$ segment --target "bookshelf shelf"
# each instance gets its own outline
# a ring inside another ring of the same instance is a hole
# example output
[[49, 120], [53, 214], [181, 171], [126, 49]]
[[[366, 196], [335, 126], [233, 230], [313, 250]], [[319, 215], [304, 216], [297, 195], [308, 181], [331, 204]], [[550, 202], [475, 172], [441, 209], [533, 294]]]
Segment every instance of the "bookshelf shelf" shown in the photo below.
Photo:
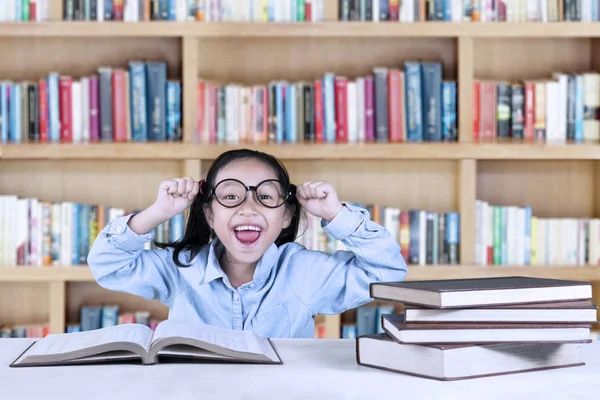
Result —
[[461, 37], [480, 38], [587, 38], [600, 37], [600, 27], [595, 22], [559, 22], [553, 23], [531, 22], [492, 22], [488, 23], [470, 22], [437, 22], [431, 21], [410, 23], [384, 22], [373, 23], [354, 21], [293, 22], [172, 22], [168, 21], [130, 22], [105, 21], [99, 22], [71, 21], [50, 21], [48, 22], [8, 22], [0, 23], [0, 37], [177, 37], [218, 38], [369, 38], [386, 37], [409, 38], [413, 37], [430, 38], [457, 38]]
[[87, 144], [53, 143], [46, 144], [30, 143], [0, 145], [0, 159], [9, 160], [44, 160], [48, 159], [81, 160], [125, 160], [129, 159], [146, 160], [183, 160], [190, 159], [211, 160], [224, 151], [236, 148], [248, 147], [274, 154], [283, 160], [463, 160], [467, 159], [484, 160], [600, 160], [600, 144], [542, 144], [509, 141], [492, 143], [462, 143], [458, 142], [438, 143], [380, 143], [346, 144], [229, 144], [176, 143], [172, 142], [156, 143], [91, 143]]
[[[559, 279], [570, 279], [576, 274], [578, 279], [595, 281], [600, 280], [600, 266], [586, 265], [528, 265], [524, 266], [512, 265], [427, 265], [423, 266], [409, 265], [408, 280], [451, 279], [459, 279], [473, 277], [488, 277], [518, 275], [537, 277], [549, 277]], [[0, 282], [95, 282], [89, 268], [85, 265], [78, 266], [38, 267], [20, 266], [0, 269]]]
[[[0, 143], [0, 195], [9, 194], [55, 202], [72, 202], [112, 206], [128, 210], [145, 207], [154, 200], [159, 181], [178, 176], [203, 177], [211, 161], [228, 149], [248, 147], [267, 152], [283, 160], [294, 182], [319, 179], [330, 180], [345, 201], [394, 207], [403, 210], [414, 209], [460, 213], [459, 265], [409, 265], [409, 280], [521, 275], [594, 281], [594, 300], [600, 304], [600, 266], [477, 265], [475, 247], [478, 242], [477, 199], [503, 206], [532, 206], [533, 214], [542, 218], [599, 218], [600, 210], [600, 141], [557, 144], [504, 140], [473, 142], [473, 82], [485, 80], [518, 81], [549, 78], [556, 71], [577, 73], [600, 69], [600, 24], [596, 22], [519, 23], [503, 22], [420, 22], [416, 23], [337, 21], [337, 1], [328, 2], [325, 22], [280, 23], [230, 22], [102, 22], [62, 21], [62, 0], [50, 0], [54, 6], [49, 22], [0, 23], [0, 49], [9, 56], [0, 67], [0, 81], [37, 81], [51, 72], [79, 78], [96, 74], [99, 67], [125, 68], [131, 60], [152, 60], [166, 63], [168, 78], [182, 83], [182, 142], [110, 143]], [[280, 144], [266, 143], [215, 144], [198, 142], [194, 133], [198, 124], [198, 80], [251, 85], [283, 80], [290, 82], [313, 81], [327, 72], [351, 78], [372, 74], [375, 67], [398, 68], [410, 60], [437, 62], [443, 66], [443, 79], [456, 82], [458, 138], [457, 142]], [[160, 316], [167, 315], [166, 309], [152, 302], [99, 288], [86, 265], [57, 267], [0, 267], [0, 325], [50, 320], [51, 332], [64, 332], [66, 322], [77, 322], [80, 306], [116, 302], [131, 312], [147, 307]], [[338, 337], [343, 316], [327, 316], [328, 337]]]

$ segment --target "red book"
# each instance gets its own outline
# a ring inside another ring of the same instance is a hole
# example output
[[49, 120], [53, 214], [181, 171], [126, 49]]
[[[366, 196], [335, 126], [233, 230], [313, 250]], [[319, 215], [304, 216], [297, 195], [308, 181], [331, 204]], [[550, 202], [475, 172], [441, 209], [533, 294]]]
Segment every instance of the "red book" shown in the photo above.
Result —
[[208, 120], [209, 130], [208, 128], [209, 135], [209, 139], [210, 143], [217, 143], [217, 125], [218, 101], [217, 97], [218, 91], [218, 84], [214, 83], [207, 84], [209, 88], [208, 107]]
[[71, 143], [73, 138], [72, 121], [72, 77], [68, 76], [61, 76], [59, 79], [59, 91], [60, 113], [60, 142]]
[[472, 137], [473, 141], [478, 141], [480, 134], [480, 83], [476, 79], [473, 83], [473, 114], [472, 119], [473, 123], [472, 130], [473, 128]]
[[334, 85], [335, 87], [335, 95], [336, 141], [339, 143], [348, 143], [348, 134], [347, 117], [348, 113], [347, 96], [348, 77], [336, 76]]
[[37, 2], [35, 1], [30, 1], [29, 6], [29, 20], [32, 21], [36, 21], [37, 19]]
[[402, 74], [400, 70], [389, 70], [388, 77], [388, 113], [389, 135], [389, 142], [402, 142], [402, 123], [400, 109], [401, 111], [401, 84]]
[[304, 6], [305, 4], [305, 21], [311, 21], [312, 19], [312, 1], [310, 0], [306, 0]]
[[48, 113], [47, 90], [47, 84], [46, 80], [42, 79], [38, 83], [38, 102], [39, 110], [38, 108], [39, 120], [40, 142], [48, 142]]
[[317, 79], [314, 83], [314, 108], [315, 130], [315, 143], [324, 143], [324, 122], [323, 118], [324, 114], [323, 105], [323, 88], [321, 80]]
[[114, 69], [112, 76], [113, 96], [112, 100], [113, 106], [113, 133], [115, 142], [127, 142], [127, 137], [126, 104], [126, 88], [125, 90], [126, 82], [125, 83], [126, 75], [124, 69]]
[[524, 140], [533, 140], [535, 135], [535, 84], [532, 82], [525, 82], [525, 119]]
[[205, 135], [204, 124], [205, 122], [204, 117], [205, 101], [204, 103], [205, 95], [205, 81], [198, 81], [197, 88], [197, 107], [196, 134], [199, 142], [208, 142], [208, 135]]

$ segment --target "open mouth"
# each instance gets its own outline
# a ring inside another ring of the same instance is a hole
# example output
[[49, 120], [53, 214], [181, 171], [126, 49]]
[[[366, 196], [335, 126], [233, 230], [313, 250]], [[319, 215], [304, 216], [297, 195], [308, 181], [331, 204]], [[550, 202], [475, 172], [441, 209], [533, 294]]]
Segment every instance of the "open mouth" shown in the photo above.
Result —
[[234, 228], [234, 234], [237, 240], [242, 244], [246, 246], [252, 245], [256, 243], [259, 239], [262, 233], [262, 228], [258, 226], [254, 225], [241, 225]]

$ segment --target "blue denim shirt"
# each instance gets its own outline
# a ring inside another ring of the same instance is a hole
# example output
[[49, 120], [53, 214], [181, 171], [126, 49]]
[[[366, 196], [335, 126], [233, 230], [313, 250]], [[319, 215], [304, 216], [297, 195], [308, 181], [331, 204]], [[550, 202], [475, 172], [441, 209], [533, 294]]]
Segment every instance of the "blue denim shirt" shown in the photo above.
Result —
[[[216, 239], [204, 246], [187, 268], [177, 267], [172, 260], [172, 249], [143, 250], [144, 243], [153, 239], [153, 232], [139, 236], [129, 228], [127, 223], [132, 214], [112, 220], [98, 235], [89, 253], [88, 262], [95, 280], [104, 288], [134, 294], [147, 299], [157, 299], [169, 307], [169, 318], [183, 319], [191, 323], [198, 322], [236, 330], [252, 330], [260, 336], [274, 338], [299, 338], [314, 337], [314, 314], [337, 314], [370, 302], [369, 283], [380, 281], [399, 281], [405, 278], [407, 267], [401, 254], [399, 244], [385, 228], [370, 220], [367, 210], [347, 203], [331, 222], [321, 221], [322, 228], [335, 238], [343, 242], [347, 250], [339, 250], [332, 254], [309, 250], [295, 242], [277, 247], [274, 243], [258, 262], [252, 281], [233, 289], [219, 265], [219, 255], [224, 246]], [[180, 260], [189, 264], [189, 252], [181, 252]]]

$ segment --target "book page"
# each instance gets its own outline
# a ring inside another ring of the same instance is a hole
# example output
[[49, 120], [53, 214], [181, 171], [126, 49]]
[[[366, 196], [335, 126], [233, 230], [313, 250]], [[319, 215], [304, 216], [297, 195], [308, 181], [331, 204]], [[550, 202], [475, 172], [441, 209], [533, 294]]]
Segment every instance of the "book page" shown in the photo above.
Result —
[[152, 331], [149, 327], [139, 324], [122, 324], [101, 329], [78, 332], [59, 334], [50, 334], [37, 342], [28, 350], [28, 355], [61, 354], [72, 352], [101, 345], [117, 342], [132, 342], [140, 345], [147, 349], [152, 340]]
[[198, 323], [192, 325], [184, 322], [171, 320], [165, 320], [158, 325], [154, 334], [154, 340], [171, 337], [182, 337], [194, 339], [239, 352], [247, 353], [262, 354], [266, 355], [273, 360], [277, 358], [268, 340], [257, 336], [252, 331], [241, 331], [226, 329], [204, 324]]

